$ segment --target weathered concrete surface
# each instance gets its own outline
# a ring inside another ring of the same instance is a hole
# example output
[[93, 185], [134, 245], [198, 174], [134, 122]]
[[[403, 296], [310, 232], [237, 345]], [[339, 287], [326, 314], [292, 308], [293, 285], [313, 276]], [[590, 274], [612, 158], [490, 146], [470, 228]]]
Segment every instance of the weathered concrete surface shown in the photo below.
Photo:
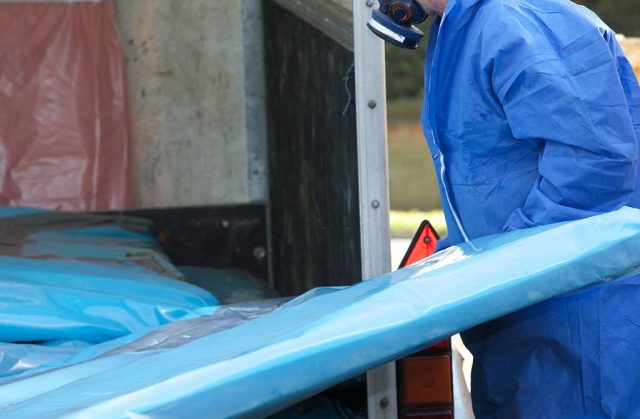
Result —
[[127, 69], [132, 120], [135, 199], [137, 208], [250, 202], [251, 196], [245, 85], [245, 58], [243, 28], [243, 3], [236, 0], [192, 0], [186, 1], [164, 0], [117, 0], [118, 15]]

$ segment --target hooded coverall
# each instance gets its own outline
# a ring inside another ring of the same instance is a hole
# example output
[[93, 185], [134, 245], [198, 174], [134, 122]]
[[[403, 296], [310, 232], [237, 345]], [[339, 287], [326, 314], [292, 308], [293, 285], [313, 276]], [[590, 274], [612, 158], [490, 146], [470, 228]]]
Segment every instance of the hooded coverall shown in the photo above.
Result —
[[[432, 23], [425, 67], [425, 100], [421, 122], [435, 163], [449, 234], [438, 246], [442, 248], [494, 233], [583, 218], [627, 206], [640, 207], [640, 177], [638, 173], [638, 140], [640, 133], [640, 89], [633, 70], [617, 42], [615, 34], [592, 12], [567, 0], [450, 0], [443, 16]], [[640, 276], [631, 277], [557, 298], [475, 328], [462, 335], [473, 355], [472, 398], [477, 418], [556, 418], [581, 417], [640, 418]]]

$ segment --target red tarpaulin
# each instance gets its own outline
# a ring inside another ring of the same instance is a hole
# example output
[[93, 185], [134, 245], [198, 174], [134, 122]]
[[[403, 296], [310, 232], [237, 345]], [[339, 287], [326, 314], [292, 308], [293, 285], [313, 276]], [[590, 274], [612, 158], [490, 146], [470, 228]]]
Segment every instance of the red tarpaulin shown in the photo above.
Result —
[[23, 205], [64, 210], [86, 210], [120, 208], [127, 206], [131, 196], [129, 177], [130, 156], [127, 101], [124, 67], [114, 4], [110, 1], [93, 3], [0, 3], [0, 205]]

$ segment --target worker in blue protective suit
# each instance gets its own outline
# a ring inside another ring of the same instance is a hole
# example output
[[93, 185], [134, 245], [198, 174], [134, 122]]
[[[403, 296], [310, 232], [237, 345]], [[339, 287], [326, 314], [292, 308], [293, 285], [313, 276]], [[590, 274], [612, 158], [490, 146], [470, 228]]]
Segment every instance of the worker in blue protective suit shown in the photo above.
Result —
[[[486, 235], [587, 217], [627, 206], [640, 207], [640, 176], [638, 172], [638, 139], [640, 135], [640, 87], [611, 29], [587, 9], [565, 0], [415, 0], [426, 13], [438, 15], [431, 26], [425, 69], [425, 98], [421, 122], [435, 163], [449, 234], [440, 244], [442, 248]], [[635, 276], [545, 302], [470, 330], [462, 336], [474, 356], [472, 379], [472, 400], [477, 418], [640, 418], [640, 276]], [[404, 32], [400, 38], [374, 21], [374, 28], [406, 47], [413, 35]]]

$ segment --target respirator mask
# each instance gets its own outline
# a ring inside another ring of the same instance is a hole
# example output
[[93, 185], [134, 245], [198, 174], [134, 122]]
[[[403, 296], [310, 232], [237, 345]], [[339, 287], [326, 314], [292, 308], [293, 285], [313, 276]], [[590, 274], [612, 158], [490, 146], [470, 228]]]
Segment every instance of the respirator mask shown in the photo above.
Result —
[[380, 5], [379, 9], [373, 11], [372, 17], [367, 25], [372, 32], [384, 40], [402, 48], [412, 49], [416, 49], [418, 44], [424, 35], [422, 31], [412, 25], [425, 21], [428, 16], [422, 7], [414, 0], [379, 0]]

